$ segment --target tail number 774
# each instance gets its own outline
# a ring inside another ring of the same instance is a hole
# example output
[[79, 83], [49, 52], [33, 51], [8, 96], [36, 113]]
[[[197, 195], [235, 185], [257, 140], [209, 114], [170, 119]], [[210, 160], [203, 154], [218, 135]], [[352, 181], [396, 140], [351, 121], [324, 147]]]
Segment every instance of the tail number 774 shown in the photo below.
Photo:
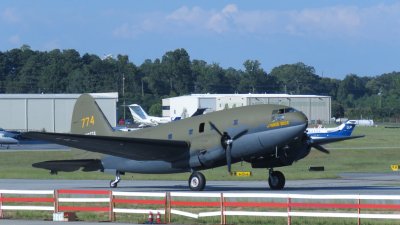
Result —
[[90, 126], [89, 125], [89, 124], [93, 126], [95, 123], [95, 119], [93, 115], [92, 116], [84, 117], [81, 119], [82, 124], [82, 128]]

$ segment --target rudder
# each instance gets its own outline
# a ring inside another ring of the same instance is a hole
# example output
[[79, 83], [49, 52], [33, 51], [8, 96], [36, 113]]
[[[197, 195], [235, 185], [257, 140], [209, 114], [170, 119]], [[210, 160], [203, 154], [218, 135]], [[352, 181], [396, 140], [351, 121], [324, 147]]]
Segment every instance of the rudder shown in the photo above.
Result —
[[93, 97], [88, 94], [82, 94], [77, 100], [74, 107], [72, 119], [71, 124], [71, 133], [76, 134], [96, 135], [107, 136], [109, 135], [114, 131], [105, 116], [101, 110]]

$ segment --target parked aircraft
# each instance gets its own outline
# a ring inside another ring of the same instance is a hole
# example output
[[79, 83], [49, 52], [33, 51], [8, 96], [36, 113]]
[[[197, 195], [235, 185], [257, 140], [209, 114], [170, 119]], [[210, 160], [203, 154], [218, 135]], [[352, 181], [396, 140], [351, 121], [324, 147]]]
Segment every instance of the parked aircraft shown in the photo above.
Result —
[[339, 137], [330, 137], [322, 139], [312, 139], [305, 133], [308, 123], [308, 119], [303, 113], [287, 106], [266, 104], [241, 107], [206, 114], [152, 127], [145, 128], [132, 132], [115, 132], [110, 125], [95, 101], [89, 94], [82, 94], [75, 103], [71, 125], [71, 133], [26, 132], [24, 136], [43, 140], [71, 147], [104, 154], [102, 158], [91, 159], [47, 161], [33, 164], [34, 167], [47, 169], [54, 173], [61, 171], [69, 172], [78, 170], [82, 167], [84, 171], [94, 171], [113, 172], [116, 176], [115, 180], [110, 181], [110, 187], [116, 187], [120, 179], [120, 175], [126, 172], [160, 174], [191, 172], [188, 183], [191, 190], [199, 191], [204, 189], [206, 182], [204, 175], [198, 171], [226, 165], [229, 173], [231, 170], [231, 164], [243, 161], [250, 162], [253, 168], [267, 168], [269, 172], [268, 182], [271, 189], [282, 189], [285, 184], [285, 178], [282, 172], [273, 169], [277, 167], [288, 166], [294, 162], [307, 156], [313, 147], [321, 152], [330, 153], [321, 145], [328, 143], [361, 137], [363, 136]]
[[128, 105], [128, 107], [130, 111], [132, 116], [136, 123], [139, 123], [142, 127], [151, 126], [157, 126], [157, 125], [171, 122], [171, 119], [169, 118], [159, 117], [149, 116], [143, 109], [140, 105], [136, 104], [130, 104], [132, 105]]
[[[182, 119], [180, 117], [173, 120], [167, 117], [159, 117], [149, 116], [143, 109], [140, 105], [136, 104], [130, 104], [132, 105], [128, 105], [128, 107], [135, 122], [140, 124], [140, 127], [143, 127], [156, 126], [160, 124], [168, 123], [172, 121], [178, 120]], [[202, 115], [206, 109], [207, 108], [200, 108], [196, 110], [196, 111], [191, 117], [195, 116]]]
[[5, 133], [1, 132], [0, 133], [0, 146], [6, 146], [7, 149], [9, 149], [10, 145], [17, 144], [19, 144], [19, 141], [16, 139], [15, 138], [6, 136]]
[[0, 136], [6, 137], [10, 137], [16, 139], [18, 139], [20, 137], [21, 133], [17, 131], [9, 131], [2, 128], [0, 128]]
[[347, 136], [351, 136], [352, 133], [356, 125], [355, 121], [354, 120], [350, 120], [345, 123], [342, 124], [337, 127], [331, 128], [324, 128], [320, 127], [314, 128], [307, 128], [307, 133], [310, 137], [314, 139], [319, 138], [334, 137]]

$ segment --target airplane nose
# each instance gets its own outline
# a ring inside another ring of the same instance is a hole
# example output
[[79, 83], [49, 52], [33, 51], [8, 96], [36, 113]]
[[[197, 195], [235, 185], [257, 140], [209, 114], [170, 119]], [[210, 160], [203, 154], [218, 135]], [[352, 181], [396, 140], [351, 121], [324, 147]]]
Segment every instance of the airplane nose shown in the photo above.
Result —
[[308, 119], [306, 115], [302, 112], [300, 112], [302, 117], [302, 120], [305, 124], [307, 129], [308, 125]]
[[305, 130], [308, 126], [308, 119], [306, 115], [302, 112], [298, 111], [300, 112], [297, 112], [295, 118], [296, 124], [301, 124], [305, 126]]

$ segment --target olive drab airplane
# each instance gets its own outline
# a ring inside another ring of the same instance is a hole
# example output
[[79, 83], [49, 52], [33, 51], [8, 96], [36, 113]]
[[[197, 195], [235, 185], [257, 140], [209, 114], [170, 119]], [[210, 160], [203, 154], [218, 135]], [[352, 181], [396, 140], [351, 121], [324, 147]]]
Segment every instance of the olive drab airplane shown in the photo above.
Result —
[[160, 174], [191, 172], [188, 184], [191, 190], [199, 191], [204, 189], [206, 182], [204, 175], [199, 171], [226, 165], [229, 173], [233, 163], [244, 161], [249, 162], [253, 168], [266, 168], [269, 172], [268, 182], [271, 189], [282, 189], [285, 184], [285, 176], [274, 168], [288, 166], [294, 162], [307, 156], [312, 148], [316, 149], [325, 153], [330, 153], [321, 145], [328, 143], [361, 137], [363, 136], [336, 137], [312, 140], [305, 132], [308, 124], [308, 119], [303, 113], [287, 106], [266, 104], [247, 106], [214, 112], [152, 127], [137, 130], [133, 132], [122, 132], [114, 131], [95, 101], [89, 94], [83, 94], [78, 99], [74, 107], [71, 125], [71, 133], [26, 132], [24, 136], [43, 140], [75, 148], [104, 154], [100, 159], [60, 160], [35, 163], [33, 167], [47, 169], [54, 173], [61, 171], [69, 172], [78, 170], [91, 171], [113, 172], [116, 176], [115, 180], [110, 181], [110, 187], [117, 187], [121, 175], [127, 172], [137, 173]]

